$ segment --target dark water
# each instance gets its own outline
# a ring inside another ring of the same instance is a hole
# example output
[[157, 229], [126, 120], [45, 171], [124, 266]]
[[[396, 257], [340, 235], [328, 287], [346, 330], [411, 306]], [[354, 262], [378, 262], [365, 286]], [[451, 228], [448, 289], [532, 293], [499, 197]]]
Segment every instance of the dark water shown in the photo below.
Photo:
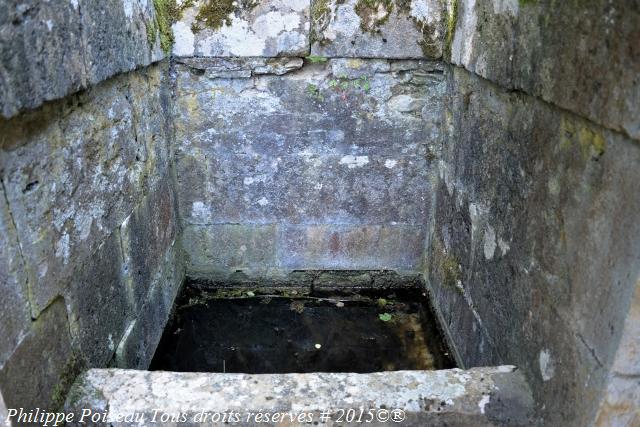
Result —
[[149, 369], [188, 372], [226, 372], [243, 373], [370, 372], [396, 370], [444, 369], [454, 367], [429, 308], [426, 295], [419, 290], [382, 290], [326, 295], [303, 295], [301, 291], [287, 291], [262, 293], [258, 291], [236, 290], [201, 291], [188, 286], [179, 300], [173, 317], [165, 331]]

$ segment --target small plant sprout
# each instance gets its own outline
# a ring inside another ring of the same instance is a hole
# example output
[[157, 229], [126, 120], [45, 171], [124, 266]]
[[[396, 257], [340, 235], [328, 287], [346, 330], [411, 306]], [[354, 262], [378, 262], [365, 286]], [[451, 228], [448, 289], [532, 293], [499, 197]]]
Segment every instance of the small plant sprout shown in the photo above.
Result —
[[329, 60], [325, 57], [320, 56], [311, 55], [306, 57], [306, 59], [312, 63], [324, 63], [328, 61]]
[[306, 90], [307, 94], [318, 101], [323, 101], [324, 99], [323, 95], [320, 93], [320, 89], [314, 84], [308, 84]]
[[388, 313], [381, 313], [383, 314], [379, 314], [379, 319], [384, 322], [388, 322], [392, 320], [392, 315]]

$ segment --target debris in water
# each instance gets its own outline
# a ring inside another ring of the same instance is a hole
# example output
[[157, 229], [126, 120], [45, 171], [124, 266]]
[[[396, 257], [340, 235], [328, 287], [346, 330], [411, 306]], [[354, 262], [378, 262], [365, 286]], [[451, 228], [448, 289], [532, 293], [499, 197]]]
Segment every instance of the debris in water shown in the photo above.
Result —
[[[200, 289], [186, 284], [151, 365], [151, 370], [165, 370], [183, 372], [216, 372], [258, 374], [267, 373], [346, 372], [378, 372], [386, 370], [410, 370], [445, 369], [456, 365], [445, 352], [450, 352], [438, 331], [435, 318], [430, 310], [428, 299], [422, 296], [423, 289], [362, 289], [316, 290], [311, 292], [301, 287], [293, 297], [292, 289], [218, 288]], [[185, 305], [191, 299], [197, 300], [199, 304]], [[383, 309], [379, 304], [378, 299], [387, 300]], [[254, 293], [255, 297], [248, 297], [248, 292]]]
[[297, 312], [295, 313], [301, 314], [304, 312], [305, 308], [304, 302], [297, 300], [291, 302], [290, 307], [291, 310]]

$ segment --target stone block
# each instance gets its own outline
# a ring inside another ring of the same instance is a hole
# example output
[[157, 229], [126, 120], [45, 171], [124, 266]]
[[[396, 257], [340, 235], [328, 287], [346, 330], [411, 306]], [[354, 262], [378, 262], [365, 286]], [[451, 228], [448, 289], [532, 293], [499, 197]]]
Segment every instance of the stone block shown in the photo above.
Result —
[[430, 58], [437, 59], [442, 56], [446, 31], [444, 3], [439, 0], [379, 0], [375, 1], [355, 0], [312, 0], [312, 55], [330, 57], [399, 58]]
[[116, 367], [130, 369], [147, 369], [153, 357], [173, 307], [174, 301], [183, 281], [184, 273], [179, 252], [175, 244], [168, 247], [164, 255], [158, 258], [159, 265], [153, 276], [151, 286], [140, 309], [136, 313], [135, 318], [129, 322], [122, 338], [116, 350], [112, 365]]
[[640, 345], [638, 338], [640, 331], [640, 280], [636, 284], [631, 306], [625, 320], [621, 339], [616, 354], [599, 407], [598, 414], [594, 425], [598, 427], [613, 426], [632, 426], [640, 422]]
[[335, 225], [287, 225], [280, 227], [278, 242], [278, 261], [281, 268], [300, 269], [348, 269], [355, 270], [378, 269], [417, 270], [421, 267], [425, 241], [425, 227], [417, 225]]
[[0, 425], [4, 425], [8, 426], [9, 425], [8, 416], [8, 412], [6, 406], [4, 402], [4, 399], [2, 395], [2, 391], [0, 389]]
[[0, 74], [4, 76], [0, 83], [0, 115], [8, 119], [23, 110], [36, 108], [46, 101], [58, 99], [120, 73], [130, 71], [163, 58], [164, 54], [155, 40], [150, 41], [146, 30], [155, 17], [152, 2], [133, 0], [116, 0], [100, 1], [96, 0], [52, 1], [47, 2], [4, 0], [0, 3], [0, 9], [5, 12], [0, 19]]
[[[75, 397], [67, 401], [65, 410], [79, 415], [84, 408], [95, 410], [108, 407], [111, 417], [107, 421], [110, 425], [119, 426], [139, 425], [152, 419], [154, 409], [162, 407], [161, 414], [183, 414], [186, 425], [222, 426], [230, 423], [210, 418], [213, 413], [239, 414], [239, 423], [248, 426], [258, 426], [266, 422], [250, 416], [258, 412], [271, 414], [283, 412], [283, 419], [273, 424], [289, 423], [289, 413], [293, 414], [293, 425], [309, 424], [319, 422], [321, 413], [329, 408], [331, 414], [330, 425], [336, 424], [341, 409], [344, 413], [353, 408], [357, 414], [364, 408], [364, 420], [368, 417], [369, 408], [374, 412], [370, 425], [381, 426], [393, 422], [412, 427], [432, 425], [487, 427], [497, 425], [528, 426], [533, 424], [533, 402], [530, 391], [520, 372], [510, 365], [464, 371], [459, 369], [431, 371], [404, 371], [363, 374], [342, 373], [268, 374], [259, 375], [159, 372], [124, 370], [89, 370], [76, 384], [71, 394]], [[144, 421], [127, 422], [122, 420], [134, 414], [144, 417]], [[389, 419], [393, 410], [401, 410], [402, 418]], [[197, 413], [209, 413], [208, 420], [196, 419]], [[152, 389], [153, 393], [140, 394], [141, 389]], [[300, 413], [304, 417], [301, 422], [295, 420]], [[77, 420], [69, 425], [81, 425]]]
[[623, 376], [634, 377], [632, 376], [640, 377], [640, 343], [637, 338], [640, 336], [640, 277], [636, 284], [630, 307], [625, 319], [620, 344], [618, 347], [613, 365], [611, 369], [613, 374]]
[[69, 288], [65, 291], [72, 337], [75, 345], [86, 360], [89, 367], [105, 367], [112, 357], [119, 342], [127, 326], [127, 319], [132, 317], [134, 311], [127, 287], [122, 277], [123, 260], [119, 233], [116, 231], [106, 239], [90, 257], [76, 271], [70, 282]]
[[[420, 157], [338, 155], [283, 158], [279, 162], [275, 156], [258, 158], [239, 155], [222, 157], [206, 156], [206, 165], [194, 158], [180, 161], [179, 175], [182, 214], [187, 223], [198, 225], [221, 223], [244, 223], [265, 224], [283, 221], [297, 223], [398, 223], [419, 224], [425, 222], [429, 212], [429, 162]], [[209, 188], [215, 183], [219, 184], [214, 189]], [[217, 175], [217, 183], [212, 175]]]
[[142, 308], [148, 293], [154, 282], [157, 272], [165, 267], [165, 253], [173, 244], [177, 235], [177, 221], [175, 209], [175, 196], [167, 175], [160, 180], [159, 185], [152, 190], [120, 227], [124, 262], [124, 278], [128, 290], [127, 294], [133, 296], [133, 302], [137, 312]]
[[58, 409], [62, 404], [67, 391], [75, 379], [80, 367], [79, 363], [73, 355], [65, 305], [63, 299], [58, 299], [47, 308], [33, 324], [31, 330], [22, 341], [10, 359], [0, 370], [0, 389], [6, 408], [23, 408], [30, 410], [38, 407], [44, 410], [51, 410]]
[[309, 1], [299, 0], [278, 0], [235, 2], [226, 0], [219, 2], [211, 0], [197, 0], [189, 3], [182, 2], [181, 18], [172, 26], [175, 43], [172, 53], [179, 57], [189, 56], [212, 57], [264, 57], [287, 56], [306, 56], [309, 52], [309, 31], [310, 27], [309, 8]]
[[638, 81], [640, 70], [640, 59], [635, 41], [640, 38], [640, 10], [636, 2], [610, 2], [606, 0], [590, 0], [577, 6], [573, 1], [559, 3], [549, 0], [530, 2], [480, 0], [462, 0], [457, 2], [457, 24], [451, 47], [451, 61], [506, 88], [519, 89], [588, 118], [605, 127], [623, 132], [635, 139], [640, 139], [640, 85]]
[[87, 84], [80, 11], [77, 1], [74, 8], [71, 3], [58, 1], [50, 2], [1, 0], [0, 8], [3, 12], [0, 18], [0, 74], [4, 77], [0, 82], [0, 114], [7, 119], [21, 110], [35, 108], [44, 101], [55, 99], [76, 91]]
[[4, 190], [0, 186], [0, 291], [2, 295], [0, 302], [0, 368], [4, 365], [20, 341], [24, 338], [31, 324], [27, 282], [19, 244], [10, 211], [4, 196]]
[[617, 376], [612, 379], [605, 393], [604, 399], [600, 406], [599, 413], [593, 426], [600, 427], [621, 427], [634, 426], [640, 423], [640, 378], [636, 377], [631, 377]]
[[[160, 68], [154, 67], [134, 74], [146, 75], [130, 84], [133, 75], [124, 75], [108, 81], [65, 102], [53, 103], [33, 112], [0, 123], [0, 163], [6, 192], [22, 247], [31, 290], [31, 306], [34, 318], [56, 296], [67, 283], [74, 269], [129, 215], [148, 187], [158, 176], [157, 171], [166, 168], [165, 122], [154, 117], [163, 117], [163, 109], [157, 96], [148, 97], [148, 93], [157, 93], [160, 80]], [[139, 125], [146, 120], [148, 125]]]
[[217, 271], [226, 271], [238, 269], [247, 269], [264, 270], [276, 266], [276, 254], [277, 230], [275, 225], [227, 224], [213, 224], [211, 225], [187, 225], [184, 229], [182, 237], [182, 244], [187, 260], [187, 269], [190, 274], [196, 274]]
[[154, 21], [155, 15], [162, 12], [154, 11], [154, 2], [145, 0], [80, 0], [81, 18], [81, 26], [83, 34], [83, 40], [86, 47], [85, 56], [88, 84], [94, 85], [117, 74], [148, 65], [153, 62], [163, 59], [164, 55], [161, 49], [155, 32]]

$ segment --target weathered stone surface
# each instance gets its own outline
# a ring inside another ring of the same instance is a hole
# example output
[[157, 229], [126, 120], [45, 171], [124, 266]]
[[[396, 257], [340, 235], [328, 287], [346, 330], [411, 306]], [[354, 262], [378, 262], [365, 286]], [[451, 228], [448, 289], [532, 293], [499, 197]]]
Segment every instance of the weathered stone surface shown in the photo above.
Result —
[[7, 118], [14, 116], [19, 110], [36, 108], [45, 101], [57, 99], [122, 72], [126, 72], [162, 59], [163, 55], [157, 42], [148, 42], [147, 27], [153, 20], [154, 12], [152, 2], [136, 0], [117, 0], [99, 1], [93, 0], [55, 1], [49, 2], [33, 1], [1, 0], [0, 8], [4, 12], [0, 18], [0, 93], [1, 115]]
[[6, 121], [0, 121], [0, 164], [7, 197], [22, 247], [31, 290], [31, 308], [35, 317], [61, 291], [73, 272], [131, 212], [146, 190], [156, 182], [160, 171], [167, 168], [167, 146], [165, 135], [164, 110], [158, 93], [162, 76], [161, 67], [153, 67], [144, 71], [118, 77], [67, 101], [47, 105], [37, 111]]
[[0, 292], [2, 296], [0, 300], [0, 369], [27, 332], [31, 322], [29, 305], [27, 297], [28, 291], [25, 272], [18, 241], [11, 214], [6, 203], [3, 187], [0, 187]]
[[362, 66], [363, 61], [353, 60], [351, 78], [332, 74], [333, 63], [305, 66], [301, 71], [283, 76], [257, 75], [252, 79], [207, 78], [192, 68], [178, 68], [178, 81], [176, 153], [181, 216], [187, 224], [300, 222], [305, 223], [400, 223], [419, 224], [424, 222], [429, 210], [430, 147], [436, 142], [441, 110], [442, 73], [436, 63], [413, 63], [412, 69], [376, 73]]
[[312, 54], [327, 57], [399, 58], [419, 58], [424, 57], [436, 59], [442, 57], [446, 30], [444, 3], [440, 0], [380, 0], [376, 1], [356, 0], [312, 0]]
[[7, 409], [5, 403], [4, 404], [4, 399], [2, 395], [2, 391], [0, 389], [0, 425], [8, 425], [9, 423], [7, 419], [8, 415]]
[[289, 57], [261, 58], [257, 57], [253, 58], [217, 58], [187, 57], [185, 58], [176, 58], [174, 62], [187, 66], [189, 70], [197, 75], [203, 75], [208, 78], [248, 78], [254, 75], [268, 74], [283, 75], [289, 72], [302, 68], [304, 62], [303, 58]]
[[625, 321], [621, 339], [607, 382], [596, 420], [595, 425], [599, 427], [612, 426], [632, 426], [640, 423], [640, 343], [638, 339], [640, 335], [640, 279], [636, 284], [635, 291], [629, 312]]
[[[420, 264], [425, 225], [431, 209], [431, 178], [435, 172], [430, 153], [438, 144], [443, 89], [442, 65], [433, 62], [339, 59], [320, 64], [306, 64], [302, 69], [280, 76], [283, 64], [267, 63], [278, 75], [266, 74], [266, 60], [215, 60], [193, 59], [177, 66], [176, 135], [176, 163], [180, 216], [187, 226], [182, 245], [191, 258], [191, 272], [223, 268], [414, 268]], [[293, 62], [283, 60], [286, 69], [303, 65]]]
[[68, 307], [71, 333], [77, 348], [88, 363], [89, 367], [104, 367], [111, 358], [126, 327], [127, 318], [131, 316], [133, 309], [128, 300], [127, 288], [122, 277], [122, 271], [123, 259], [119, 233], [116, 231], [104, 241], [92, 255], [89, 260], [75, 273], [65, 294]]
[[606, 127], [624, 132], [634, 138], [640, 140], [640, 53], [637, 41], [640, 37], [640, 3], [636, 0], [628, 1], [591, 0], [584, 2], [569, 1], [559, 2], [551, 0], [527, 1], [459, 0], [457, 4], [457, 25], [451, 49], [452, 62], [508, 88], [517, 88], [588, 118]]
[[177, 56], [234, 57], [245, 57], [306, 56], [309, 52], [309, 29], [310, 25], [309, 12], [309, 1], [301, 0], [278, 0], [235, 2], [227, 1], [197, 0], [183, 9], [181, 18], [172, 26], [175, 42], [172, 53]]
[[278, 243], [278, 259], [281, 266], [294, 269], [334, 268], [339, 269], [384, 269], [417, 270], [421, 267], [426, 232], [423, 226], [407, 225], [331, 225], [291, 225], [281, 227]]
[[127, 288], [127, 294], [133, 296], [132, 304], [137, 312], [141, 310], [149, 292], [155, 281], [157, 273], [165, 267], [165, 256], [168, 248], [172, 247], [177, 235], [177, 221], [174, 191], [167, 176], [163, 176], [161, 180], [120, 227], [120, 232], [124, 261], [124, 278]]
[[313, 289], [328, 292], [339, 292], [354, 288], [407, 288], [414, 289], [425, 286], [423, 273], [416, 271], [377, 270], [325, 269], [320, 270], [308, 269], [295, 269], [275, 268], [267, 271], [246, 269], [228, 270], [209, 270], [201, 273], [189, 271], [189, 285], [198, 289], [205, 290], [213, 288], [248, 289], [259, 287], [263, 289], [271, 288], [276, 289], [286, 288], [310, 292]]
[[185, 228], [182, 240], [189, 261], [187, 268], [190, 275], [200, 276], [207, 273], [241, 270], [262, 271], [264, 275], [271, 269], [287, 270], [296, 269], [386, 269], [417, 270], [421, 266], [426, 232], [424, 226], [401, 225], [291, 225], [216, 224], [212, 225], [190, 225]]
[[184, 275], [183, 264], [178, 247], [175, 242], [166, 249], [164, 256], [156, 256], [157, 267], [151, 279], [151, 286], [142, 305], [136, 314], [136, 318], [130, 321], [118, 346], [112, 364], [113, 366], [130, 369], [147, 369], [152, 359], [172, 309], [176, 295], [180, 288]]
[[275, 224], [265, 225], [237, 224], [220, 224], [208, 226], [190, 225], [184, 228], [182, 239], [188, 262], [187, 268], [190, 274], [204, 273], [219, 270], [253, 269], [262, 270], [277, 266], [276, 248], [277, 244], [277, 228]]
[[50, 410], [56, 409], [64, 403], [64, 398], [68, 389], [78, 373], [78, 365], [72, 353], [71, 343], [65, 305], [63, 299], [58, 299], [46, 309], [34, 323], [30, 332], [21, 342], [11, 358], [0, 370], [0, 388], [6, 408], [40, 408]]
[[439, 160], [440, 180], [429, 261], [429, 279], [436, 303], [465, 366], [509, 361], [522, 368], [531, 384], [540, 413], [549, 425], [586, 425], [592, 421], [602, 387], [617, 348], [629, 302], [640, 273], [640, 245], [635, 237], [640, 233], [637, 213], [640, 209], [639, 178], [640, 147], [632, 141], [530, 97], [503, 90], [460, 69], [455, 69], [450, 82], [451, 104], [446, 113], [447, 143]]
[[[533, 402], [529, 391], [519, 371], [509, 366], [493, 368], [482, 368], [465, 371], [457, 369], [434, 371], [402, 371], [365, 374], [333, 373], [254, 375], [156, 372], [125, 370], [90, 370], [77, 381], [65, 408], [79, 416], [83, 408], [98, 410], [109, 408], [108, 424], [117, 426], [142, 425], [153, 419], [153, 410], [160, 407], [163, 414], [184, 414], [186, 420], [179, 425], [225, 425], [225, 422], [212, 422], [210, 418], [202, 424], [195, 417], [199, 412], [216, 413], [238, 412], [243, 426], [264, 425], [247, 414], [258, 412], [303, 414], [318, 422], [322, 411], [328, 411], [332, 414], [326, 425], [344, 425], [336, 420], [340, 410], [357, 409], [387, 410], [402, 409], [406, 418], [402, 424], [409, 426], [497, 426], [501, 425], [518, 426], [530, 425]], [[145, 419], [131, 422], [124, 421], [124, 416], [138, 414]], [[369, 425], [387, 425], [388, 421], [375, 419]], [[510, 413], [504, 417], [503, 405], [510, 407]], [[266, 425], [279, 425], [279, 423], [266, 421]], [[294, 422], [290, 425], [302, 425], [306, 422]], [[154, 392], [140, 394], [141, 389]], [[69, 425], [81, 425], [77, 421]]]

